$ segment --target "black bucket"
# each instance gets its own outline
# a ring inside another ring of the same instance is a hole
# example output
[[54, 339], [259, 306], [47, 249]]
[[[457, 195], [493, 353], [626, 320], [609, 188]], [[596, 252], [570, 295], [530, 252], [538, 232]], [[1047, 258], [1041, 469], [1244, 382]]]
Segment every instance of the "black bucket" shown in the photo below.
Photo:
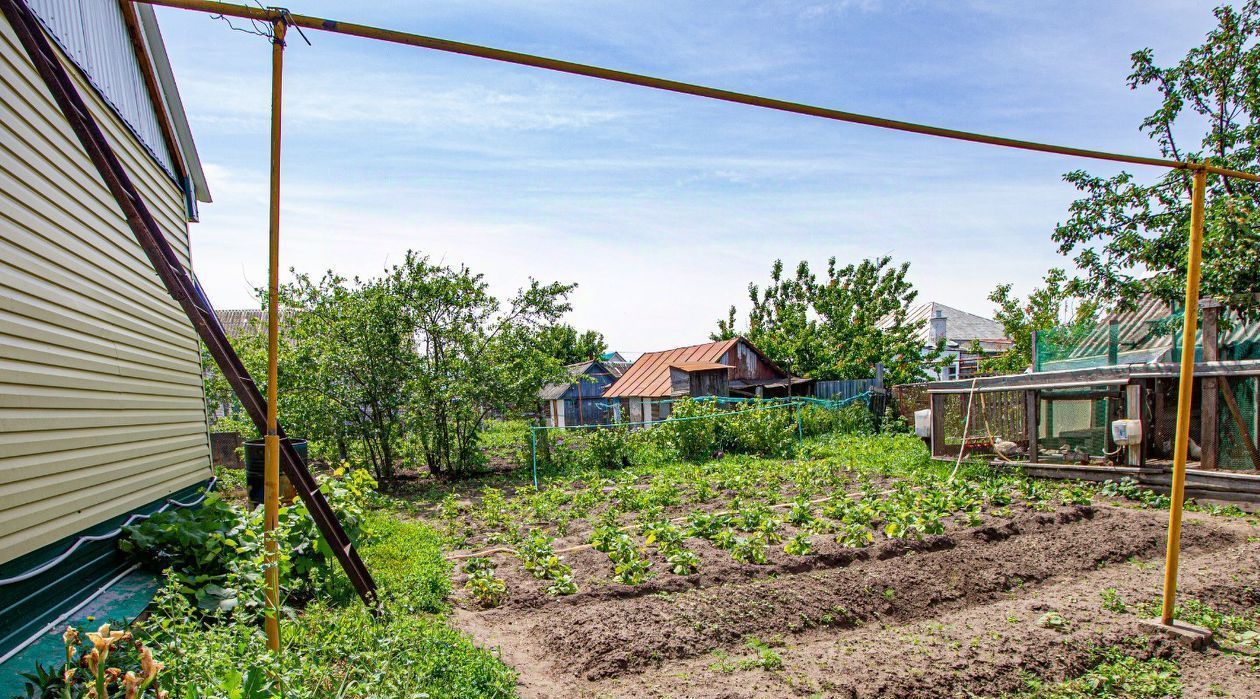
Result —
[[[250, 503], [255, 506], [264, 501], [265, 439], [256, 439], [244, 441], [244, 460], [246, 475], [248, 495]], [[303, 464], [308, 463], [308, 445], [305, 439], [290, 438], [289, 440], [297, 452]], [[282, 472], [281, 479], [285, 479]]]

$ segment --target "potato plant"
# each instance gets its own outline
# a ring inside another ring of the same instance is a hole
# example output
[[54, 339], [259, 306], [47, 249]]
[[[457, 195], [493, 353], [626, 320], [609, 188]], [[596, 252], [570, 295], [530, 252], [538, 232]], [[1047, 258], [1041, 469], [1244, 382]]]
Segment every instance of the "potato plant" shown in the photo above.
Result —
[[526, 571], [536, 578], [549, 581], [546, 591], [553, 595], [568, 595], [577, 592], [578, 588], [573, 578], [571, 567], [564, 563], [561, 557], [555, 554], [553, 540], [541, 531], [536, 531], [518, 547], [517, 553]]
[[508, 592], [505, 581], [495, 576], [495, 569], [491, 561], [486, 558], [478, 557], [469, 560], [464, 569], [470, 576], [465, 587], [481, 607], [488, 608], [498, 607], [508, 599]]

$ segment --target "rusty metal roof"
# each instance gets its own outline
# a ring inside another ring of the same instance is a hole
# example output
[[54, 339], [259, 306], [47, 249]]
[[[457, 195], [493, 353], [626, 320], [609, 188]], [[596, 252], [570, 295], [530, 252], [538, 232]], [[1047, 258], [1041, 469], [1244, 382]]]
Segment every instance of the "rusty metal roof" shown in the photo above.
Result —
[[682, 364], [673, 364], [669, 367], [687, 372], [714, 370], [736, 368], [730, 365], [714, 362], [691, 362]]
[[613, 384], [604, 393], [605, 398], [634, 396], [645, 397], [667, 397], [670, 393], [669, 367], [695, 363], [716, 364], [741, 338], [734, 338], [726, 340], [656, 352], [645, 353]]

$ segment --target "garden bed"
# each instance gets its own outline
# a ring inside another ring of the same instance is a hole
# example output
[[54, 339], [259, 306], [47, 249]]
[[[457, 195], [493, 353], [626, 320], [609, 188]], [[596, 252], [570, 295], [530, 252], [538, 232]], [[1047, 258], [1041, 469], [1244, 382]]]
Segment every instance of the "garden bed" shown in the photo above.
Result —
[[[446, 532], [456, 564], [484, 559], [505, 593], [492, 609], [466, 586], [474, 576], [456, 567], [453, 622], [483, 644], [499, 648], [505, 661], [519, 672], [524, 696], [897, 696], [1004, 695], [1114, 667], [1107, 662], [1172, 664], [1192, 684], [1210, 676], [1203, 656], [1185, 658], [1178, 648], [1140, 634], [1135, 621], [1158, 596], [1166, 514], [1084, 486], [1030, 481], [1018, 475], [967, 468], [958, 483], [945, 485], [948, 468], [930, 464], [913, 439], [881, 438], [828, 440], [807, 447], [797, 460], [732, 459], [701, 464], [676, 464], [555, 480], [538, 493], [527, 487], [450, 495], [432, 515]], [[1254, 524], [1241, 517], [1193, 515], [1183, 537], [1185, 598], [1231, 610], [1247, 629], [1255, 625], [1260, 556]], [[593, 539], [623, 537], [647, 570], [627, 585], [615, 545], [589, 546]], [[1244, 656], [1232, 654], [1209, 662], [1242, 663], [1244, 671], [1218, 680], [1245, 689], [1254, 678]], [[738, 556], [729, 539], [764, 538], [764, 561]], [[694, 555], [693, 570], [674, 571], [660, 539]], [[1106, 611], [1103, 589], [1130, 601], [1124, 611]], [[727, 512], [719, 528], [732, 531], [725, 542], [709, 525]], [[809, 550], [784, 550], [802, 536]], [[554, 552], [559, 568], [537, 562]]]

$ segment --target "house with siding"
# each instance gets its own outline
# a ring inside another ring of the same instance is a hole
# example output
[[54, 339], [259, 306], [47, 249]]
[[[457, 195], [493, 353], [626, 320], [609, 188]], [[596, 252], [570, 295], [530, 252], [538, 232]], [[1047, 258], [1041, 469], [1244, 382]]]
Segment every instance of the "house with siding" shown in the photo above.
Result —
[[717, 396], [776, 397], [806, 393], [811, 380], [792, 376], [780, 368], [748, 340], [741, 336], [731, 339], [643, 354], [603, 394], [604, 400], [611, 401], [619, 420], [634, 422], [658, 420], [668, 417], [672, 400], [683, 397]]
[[[49, 640], [48, 630], [89, 614], [134, 614], [135, 609], [98, 608], [102, 600], [141, 599], [152, 584], [129, 576], [132, 566], [117, 553], [118, 527], [152, 511], [198, 502], [212, 477], [197, 335], [181, 308], [170, 298], [8, 21], [0, 16], [0, 311], [0, 690], [20, 689], [4, 683], [32, 667], [30, 655]], [[108, 0], [28, 0], [80, 93], [184, 265], [190, 266], [188, 225], [209, 195], [152, 7]]]

